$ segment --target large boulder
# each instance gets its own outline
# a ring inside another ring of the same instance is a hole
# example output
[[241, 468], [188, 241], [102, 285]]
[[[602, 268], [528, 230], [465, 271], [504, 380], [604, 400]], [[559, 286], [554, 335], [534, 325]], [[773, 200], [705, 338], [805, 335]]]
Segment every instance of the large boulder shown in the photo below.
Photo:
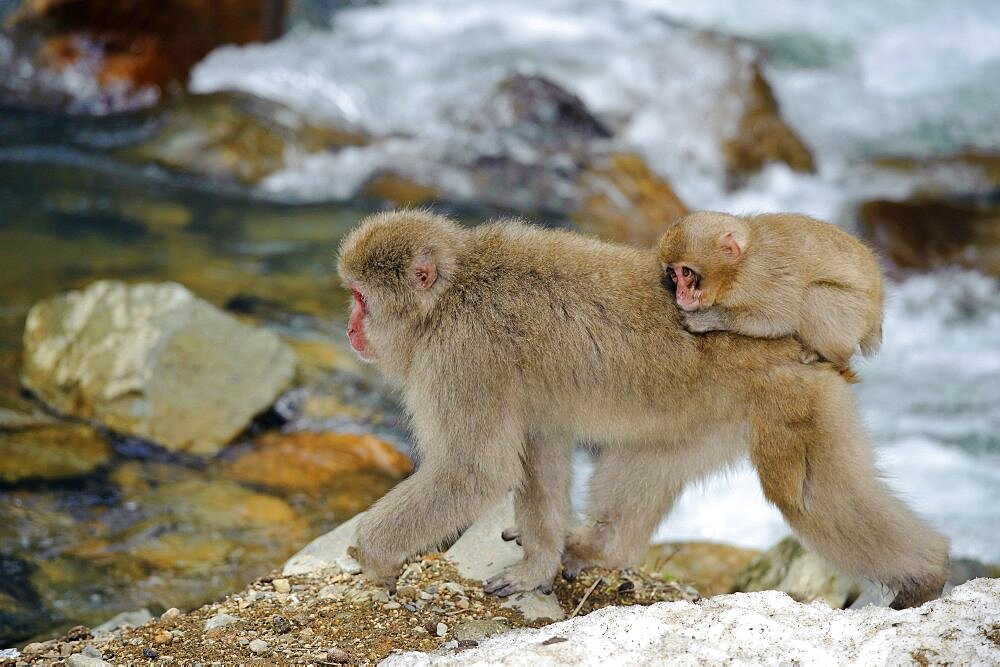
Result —
[[153, 162], [173, 170], [251, 185], [307, 155], [365, 144], [367, 138], [363, 133], [349, 129], [341, 129], [313, 122], [281, 104], [243, 93], [214, 93], [203, 95], [184, 95], [158, 110], [151, 124], [156, 129], [148, 138], [119, 152], [121, 156], [140, 163]]
[[244, 429], [253, 416], [267, 408], [290, 383], [295, 371], [295, 355], [274, 333], [243, 324], [175, 283], [127, 285], [116, 281], [100, 281], [83, 290], [65, 293], [36, 304], [28, 314], [24, 336], [23, 384], [60, 412], [99, 422], [113, 430], [157, 442], [170, 450], [212, 455]]
[[859, 212], [862, 234], [898, 269], [924, 271], [950, 266], [974, 269], [990, 275], [1000, 276], [1000, 207], [995, 202], [983, 201], [958, 196], [950, 197], [917, 196], [904, 201], [872, 200], [862, 205]]

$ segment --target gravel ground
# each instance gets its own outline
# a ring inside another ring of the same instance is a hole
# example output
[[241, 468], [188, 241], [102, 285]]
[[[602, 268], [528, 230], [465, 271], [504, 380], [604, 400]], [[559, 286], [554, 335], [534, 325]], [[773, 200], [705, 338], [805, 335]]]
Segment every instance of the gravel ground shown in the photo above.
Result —
[[[544, 621], [526, 623], [517, 611], [502, 606], [503, 600], [483, 594], [481, 583], [461, 579], [452, 564], [435, 552], [405, 566], [395, 596], [369, 585], [364, 577], [328, 569], [312, 575], [282, 578], [277, 575], [260, 578], [238, 594], [187, 613], [169, 609], [162, 617], [141, 627], [124, 630], [113, 636], [91, 637], [88, 628], [76, 627], [59, 640], [28, 645], [16, 664], [60, 664], [86, 649], [86, 656], [116, 664], [291, 665], [372, 664], [393, 653], [405, 651], [462, 651], [477, 646], [480, 639], [512, 628], [545, 625]], [[609, 605], [644, 605], [662, 601], [698, 599], [694, 589], [633, 570], [588, 570], [573, 582], [557, 581], [555, 593], [567, 615], [583, 615]], [[79, 655], [68, 663], [97, 665], [96, 661], [85, 663]]]

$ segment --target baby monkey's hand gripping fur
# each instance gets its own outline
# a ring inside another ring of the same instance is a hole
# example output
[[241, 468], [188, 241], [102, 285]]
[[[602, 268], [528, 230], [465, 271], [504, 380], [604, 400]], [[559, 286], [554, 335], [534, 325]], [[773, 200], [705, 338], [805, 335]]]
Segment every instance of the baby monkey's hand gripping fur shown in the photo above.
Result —
[[[608, 244], [574, 234], [506, 222], [469, 229], [425, 212], [405, 211], [367, 217], [342, 243], [338, 268], [354, 299], [347, 332], [355, 350], [401, 387], [421, 461], [418, 470], [376, 503], [359, 522], [356, 555], [368, 577], [389, 585], [405, 558], [457, 534], [512, 489], [524, 559], [486, 585], [498, 594], [549, 588], [563, 561], [569, 575], [588, 565], [626, 566], [637, 563], [653, 531], [686, 483], [750, 454], [766, 494], [811, 548], [846, 572], [878, 580], [898, 590], [898, 604], [918, 604], [941, 591], [948, 564], [947, 541], [924, 524], [880, 482], [849, 388], [830, 363], [800, 364], [801, 345], [793, 338], [759, 339], [724, 333], [690, 334], [681, 327], [679, 310], [665, 297], [657, 253]], [[591, 481], [587, 523], [567, 541], [571, 455], [574, 442], [597, 443], [600, 452]]]

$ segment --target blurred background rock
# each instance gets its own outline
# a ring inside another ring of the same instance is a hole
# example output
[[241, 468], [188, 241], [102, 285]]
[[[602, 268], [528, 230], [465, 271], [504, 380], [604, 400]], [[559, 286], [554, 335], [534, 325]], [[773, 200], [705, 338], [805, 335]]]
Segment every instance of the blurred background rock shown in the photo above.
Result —
[[[553, 0], [222, 1], [0, 0], [0, 544], [0, 647], [106, 619], [122, 610], [193, 607], [238, 588], [369, 504], [410, 471], [409, 437], [393, 395], [346, 347], [344, 305], [331, 262], [340, 238], [364, 213], [395, 205], [430, 205], [470, 223], [489, 216], [514, 214], [628, 243], [650, 244], [679, 213], [705, 207], [740, 212], [795, 210], [831, 220], [873, 243], [890, 278], [884, 349], [874, 361], [860, 363], [857, 394], [891, 484], [952, 539], [955, 557], [1000, 562], [1000, 289], [1000, 5], [990, 0], [884, 2], [685, 0]], [[835, 579], [788, 541], [754, 560], [787, 532], [777, 512], [765, 503], [747, 467], [688, 491], [658, 533], [647, 567], [697, 583], [703, 594], [771, 586], [845, 605], [859, 595], [854, 583]], [[168, 363], [140, 345], [101, 350], [102, 340], [131, 341], [135, 331], [174, 350]], [[229, 355], [242, 335], [267, 341], [241, 360]], [[574, 494], [579, 499], [590, 461], [580, 452]], [[265, 384], [233, 369], [272, 368]], [[100, 304], [84, 319], [65, 304]], [[33, 305], [43, 326], [25, 329]], [[129, 349], [127, 375], [113, 363]], [[183, 428], [164, 430], [147, 412]], [[191, 428], [215, 435], [192, 440]]]

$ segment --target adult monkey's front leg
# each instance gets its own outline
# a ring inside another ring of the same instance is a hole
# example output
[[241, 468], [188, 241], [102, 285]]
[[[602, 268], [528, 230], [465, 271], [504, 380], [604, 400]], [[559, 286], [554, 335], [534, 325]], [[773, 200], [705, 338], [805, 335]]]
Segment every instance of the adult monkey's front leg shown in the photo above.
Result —
[[559, 569], [570, 510], [569, 491], [571, 468], [572, 438], [568, 433], [553, 431], [531, 434], [526, 443], [524, 474], [520, 484], [515, 491], [515, 514], [519, 534], [518, 539], [524, 550], [524, 559], [487, 581], [483, 588], [486, 592], [504, 596], [519, 592], [539, 589], [546, 593], [551, 591], [552, 582]]
[[519, 436], [509, 426], [501, 425], [484, 437], [482, 428], [423, 429], [427, 436], [418, 438], [425, 456], [416, 473], [398, 485], [373, 505], [358, 524], [356, 557], [366, 575], [380, 585], [393, 586], [401, 565], [409, 556], [452, 537], [473, 522], [487, 509], [501, 500], [516, 481], [520, 472], [519, 452], [522, 446]]

